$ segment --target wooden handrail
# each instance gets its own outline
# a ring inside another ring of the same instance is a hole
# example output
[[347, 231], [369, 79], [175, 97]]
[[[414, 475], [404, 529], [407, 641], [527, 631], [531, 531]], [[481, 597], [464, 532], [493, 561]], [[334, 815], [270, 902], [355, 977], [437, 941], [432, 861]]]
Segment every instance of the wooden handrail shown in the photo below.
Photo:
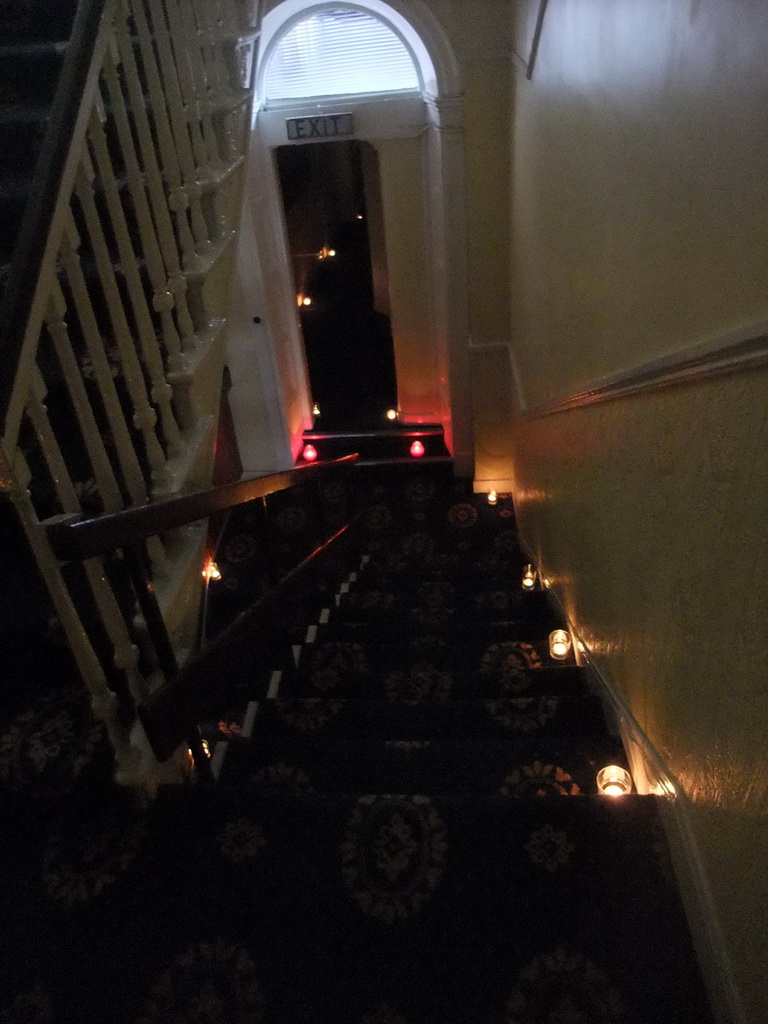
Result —
[[357, 453], [335, 459], [303, 465], [278, 473], [255, 477], [134, 507], [88, 519], [74, 517], [47, 524], [46, 531], [53, 550], [60, 559], [68, 561], [81, 560], [102, 555], [143, 538], [157, 535], [207, 517], [216, 512], [310, 481], [330, 470], [345, 470], [360, 457]]
[[137, 710], [154, 753], [159, 760], [166, 760], [190, 733], [196, 721], [211, 711], [211, 699], [217, 691], [211, 688], [211, 680], [217, 678], [222, 680], [236, 677], [243, 667], [264, 657], [279, 634], [286, 631], [285, 625], [301, 604], [301, 594], [307, 590], [310, 579], [322, 577], [330, 562], [348, 553], [358, 542], [356, 528], [361, 518], [360, 514], [320, 546], [280, 580], [276, 587], [237, 617], [226, 629], [184, 666], [176, 676], [168, 678]]
[[25, 210], [0, 306], [0, 428], [4, 425], [14, 385], [26, 328], [59, 195], [60, 183], [72, 142], [73, 132], [80, 113], [83, 92], [92, 64], [95, 46], [107, 0], [80, 0], [75, 14], [70, 41], [66, 50], [46, 132], [39, 152], [30, 190], [30, 199]]

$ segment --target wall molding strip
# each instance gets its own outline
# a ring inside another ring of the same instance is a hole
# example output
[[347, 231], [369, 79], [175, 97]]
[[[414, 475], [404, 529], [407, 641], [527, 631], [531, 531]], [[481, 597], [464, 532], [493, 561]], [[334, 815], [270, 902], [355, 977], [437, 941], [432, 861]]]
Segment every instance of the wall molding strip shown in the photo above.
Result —
[[539, 418], [602, 402], [614, 400], [675, 385], [698, 382], [713, 377], [750, 369], [768, 364], [768, 318], [640, 364], [630, 369], [601, 378], [584, 390], [555, 401], [528, 408], [526, 402], [521, 408], [527, 419]]

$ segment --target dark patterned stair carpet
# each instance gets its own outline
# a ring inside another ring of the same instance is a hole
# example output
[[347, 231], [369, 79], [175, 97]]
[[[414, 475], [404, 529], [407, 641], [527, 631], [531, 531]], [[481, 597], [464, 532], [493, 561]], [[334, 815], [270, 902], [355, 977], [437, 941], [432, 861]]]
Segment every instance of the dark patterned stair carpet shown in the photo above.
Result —
[[[373, 556], [351, 581], [350, 594], [391, 587], [401, 621], [358, 622], [354, 599], [328, 600], [334, 619], [301, 647], [297, 665], [289, 636], [271, 677], [256, 651], [231, 678], [220, 679], [218, 711], [203, 726], [209, 743], [227, 742], [218, 784], [165, 788], [150, 806], [142, 807], [109, 784], [103, 739], [67, 689], [69, 704], [39, 698], [35, 711], [15, 715], [0, 738], [0, 809], [9, 841], [0, 845], [0, 893], [4, 922], [0, 944], [0, 1021], [64, 1024], [160, 1024], [707, 1024], [711, 1019], [694, 959], [654, 798], [631, 796], [615, 800], [596, 795], [595, 772], [608, 761], [626, 764], [620, 742], [607, 730], [602, 708], [575, 663], [555, 664], [546, 655], [546, 632], [558, 619], [541, 594], [534, 595], [526, 621], [480, 620], [470, 614], [476, 597], [500, 589], [512, 595], [519, 579], [519, 551], [504, 572], [493, 539], [511, 529], [510, 502], [493, 511], [465, 491], [431, 499], [435, 536], [458, 503], [471, 537], [466, 545], [441, 537], [443, 565], [415, 566], [400, 556], [421, 504], [406, 499], [430, 487], [399, 480], [395, 502], [386, 487], [375, 492], [375, 504], [404, 519], [390, 533], [393, 549], [369, 523], [364, 541]], [[451, 624], [419, 629], [406, 613], [424, 606], [420, 585], [447, 580], [468, 600]], [[494, 568], [485, 592], [482, 565]]]

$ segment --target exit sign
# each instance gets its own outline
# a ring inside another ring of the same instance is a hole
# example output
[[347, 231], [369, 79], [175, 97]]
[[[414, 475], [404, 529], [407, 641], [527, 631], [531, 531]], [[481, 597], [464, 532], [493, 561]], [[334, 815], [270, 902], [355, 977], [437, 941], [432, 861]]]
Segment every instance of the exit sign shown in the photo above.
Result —
[[352, 112], [344, 113], [292, 118], [286, 119], [287, 136], [289, 140], [293, 141], [317, 139], [329, 139], [354, 134], [354, 120]]

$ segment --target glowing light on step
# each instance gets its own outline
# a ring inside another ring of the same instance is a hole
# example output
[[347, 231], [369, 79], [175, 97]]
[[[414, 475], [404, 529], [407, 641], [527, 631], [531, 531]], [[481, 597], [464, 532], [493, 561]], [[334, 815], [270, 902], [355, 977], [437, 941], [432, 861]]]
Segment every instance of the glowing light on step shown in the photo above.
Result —
[[549, 636], [549, 648], [550, 656], [556, 660], [563, 660], [567, 657], [571, 647], [571, 638], [566, 630], [558, 629], [551, 632]]
[[604, 795], [615, 797], [625, 795], [632, 791], [632, 780], [630, 774], [622, 767], [615, 765], [610, 765], [601, 769], [597, 776], [598, 791]]
[[335, 257], [336, 255], [336, 250], [334, 249], [328, 249], [327, 252], [327, 256], [331, 258]]
[[308, 296], [304, 296], [301, 301], [301, 305], [305, 307], [312, 305], [312, 298]]
[[489, 490], [487, 498], [489, 505], [496, 505], [498, 500], [498, 495], [496, 490]]
[[312, 414], [315, 416], [319, 416], [320, 414], [320, 409], [318, 404], [314, 403], [312, 410]]
[[362, 220], [364, 219], [362, 214], [358, 213], [356, 216], [357, 221], [358, 220]]
[[424, 446], [421, 441], [417, 440], [411, 444], [410, 448], [410, 452], [411, 456], [416, 457], [420, 457], [424, 455], [425, 451]]
[[315, 447], [310, 444], [306, 444], [303, 449], [302, 454], [302, 458], [307, 462], [314, 462], [318, 457], [318, 453]]
[[202, 744], [203, 751], [206, 757], [210, 757], [210, 749], [209, 744], [207, 740], [203, 739]]
[[386, 418], [390, 421], [396, 421], [398, 417], [398, 413], [396, 409], [391, 408], [386, 411]]
[[209, 580], [221, 580], [222, 575], [217, 565], [214, 561], [209, 561], [202, 571], [203, 578]]
[[522, 579], [522, 587], [526, 590], [532, 590], [535, 586], [537, 574], [533, 568], [532, 564], [527, 564], [525, 567]]

